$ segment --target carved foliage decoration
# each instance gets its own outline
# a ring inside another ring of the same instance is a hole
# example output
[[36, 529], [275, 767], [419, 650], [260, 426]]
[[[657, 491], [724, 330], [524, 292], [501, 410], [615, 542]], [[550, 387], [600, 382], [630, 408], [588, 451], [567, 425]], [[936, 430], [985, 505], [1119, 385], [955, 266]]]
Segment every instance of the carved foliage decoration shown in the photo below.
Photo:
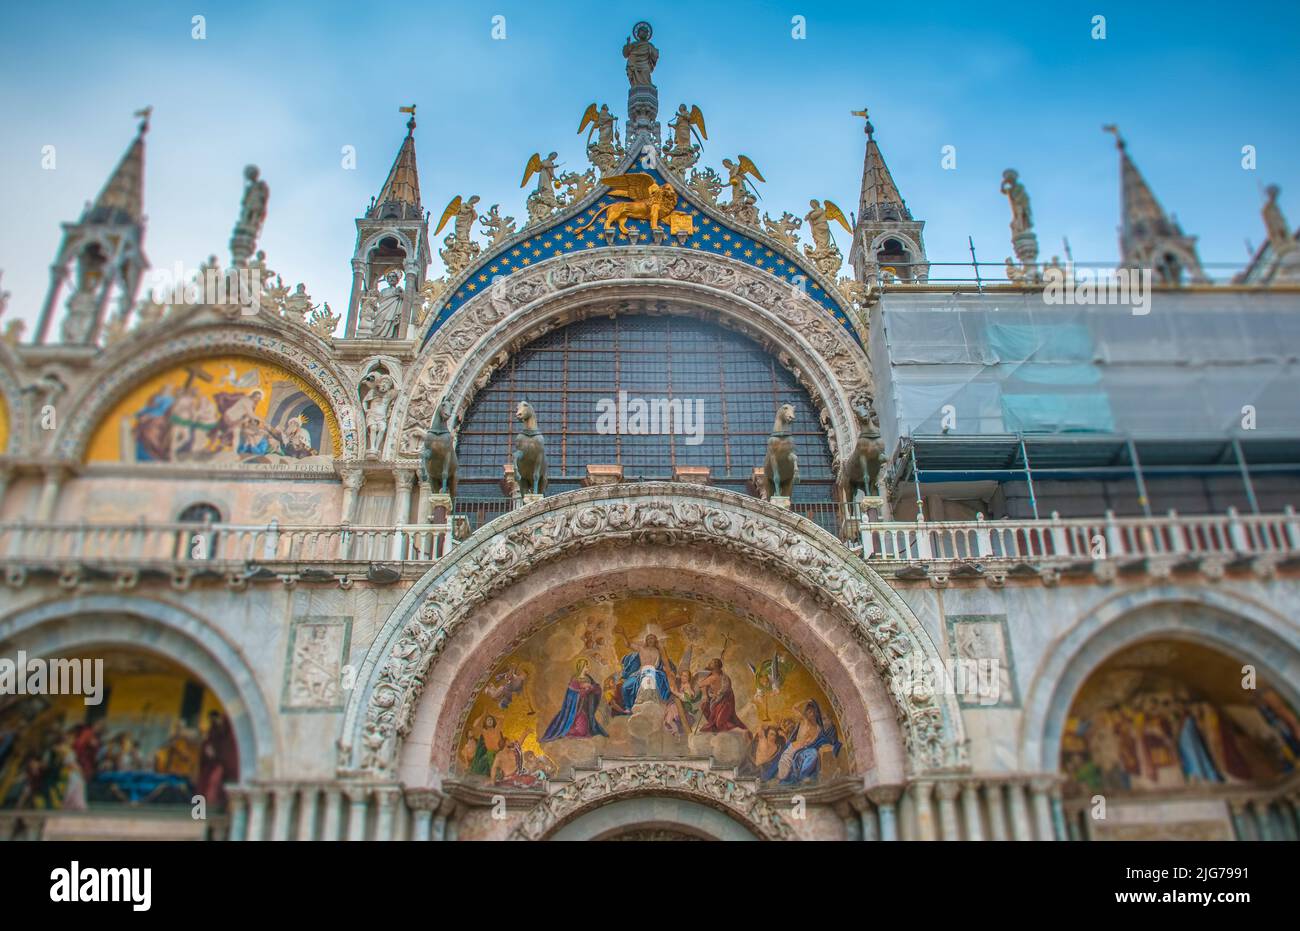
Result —
[[512, 832], [511, 840], [540, 840], [565, 820], [591, 803], [644, 794], [675, 795], [705, 799], [714, 806], [731, 812], [767, 840], [789, 840], [793, 834], [790, 826], [752, 786], [708, 770], [671, 762], [653, 761], [603, 769], [566, 784], [539, 802], [525, 817], [523, 823]]

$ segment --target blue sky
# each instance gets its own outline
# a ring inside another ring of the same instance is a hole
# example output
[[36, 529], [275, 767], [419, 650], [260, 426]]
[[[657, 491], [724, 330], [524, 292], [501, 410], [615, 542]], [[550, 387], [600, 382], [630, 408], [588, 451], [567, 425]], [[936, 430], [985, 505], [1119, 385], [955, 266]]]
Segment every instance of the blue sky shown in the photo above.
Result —
[[[1111, 260], [1117, 255], [1118, 183], [1116, 152], [1100, 125], [1116, 121], [1158, 197], [1200, 241], [1202, 261], [1240, 263], [1264, 235], [1259, 213], [1264, 184], [1280, 183], [1292, 224], [1300, 221], [1299, 4], [1075, 2], [1013, 3], [625, 3], [340, 3], [6, 3], [0, 13], [0, 260], [11, 313], [33, 321], [44, 295], [61, 228], [93, 198], [134, 133], [133, 110], [153, 104], [146, 173], [147, 252], [155, 267], [194, 266], [211, 253], [226, 258], [246, 163], [258, 163], [272, 191], [263, 241], [271, 267], [341, 313], [346, 308], [356, 218], [379, 188], [405, 131], [398, 105], [419, 103], [417, 141], [424, 206], [437, 218], [452, 195], [474, 193], [522, 221], [526, 213], [519, 181], [529, 154], [557, 150], [566, 167], [586, 167], [577, 120], [593, 99], [625, 114], [626, 85], [620, 47], [635, 20], [650, 19], [661, 56], [656, 75], [664, 118], [681, 100], [701, 106], [709, 128], [704, 165], [744, 152], [764, 171], [761, 209], [803, 213], [811, 196], [856, 208], [865, 136], [849, 111], [867, 105], [891, 170], [915, 216], [925, 221], [931, 261], [963, 261], [971, 235], [981, 260], [997, 262], [1010, 253], [1007, 202], [997, 191], [1002, 169], [1015, 166], [1030, 193], [1044, 259], [1068, 236], [1077, 260]], [[191, 39], [191, 15], [207, 16], [207, 39]], [[1241, 169], [1241, 147], [1257, 147], [1258, 170]], [[505, 15], [507, 39], [491, 39], [491, 17]], [[1089, 37], [1095, 14], [1107, 17], [1105, 41]], [[357, 147], [356, 170], [340, 167], [343, 145]], [[944, 145], [957, 148], [956, 171], [939, 166]], [[40, 168], [44, 145], [56, 145], [57, 169]], [[794, 15], [806, 16], [807, 39], [790, 38]]]

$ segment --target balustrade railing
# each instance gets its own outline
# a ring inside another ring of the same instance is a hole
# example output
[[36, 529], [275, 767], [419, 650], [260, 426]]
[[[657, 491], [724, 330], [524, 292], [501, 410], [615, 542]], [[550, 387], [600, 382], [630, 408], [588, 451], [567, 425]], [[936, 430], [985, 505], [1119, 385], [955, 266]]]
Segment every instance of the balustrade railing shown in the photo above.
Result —
[[299, 526], [272, 523], [264, 525], [243, 525], [223, 523], [117, 523], [17, 522], [0, 524], [0, 559], [53, 562], [134, 564], [157, 563], [339, 562], [432, 561], [446, 554], [454, 543], [450, 524], [415, 524], [384, 527], [339, 525]]
[[[856, 506], [796, 503], [794, 510], [827, 529], [837, 527], [869, 560], [915, 562], [950, 560], [1017, 561], [1159, 558], [1172, 560], [1220, 557], [1288, 556], [1300, 553], [1300, 517], [1291, 507], [1278, 514], [1242, 515], [1233, 510], [1223, 515], [1065, 519], [883, 522], [862, 519]], [[455, 516], [447, 523], [381, 526], [194, 523], [0, 522], [0, 561], [84, 564], [391, 562], [431, 562], [447, 554], [455, 543], [453, 525], [474, 532], [508, 511], [493, 501], [458, 503]]]

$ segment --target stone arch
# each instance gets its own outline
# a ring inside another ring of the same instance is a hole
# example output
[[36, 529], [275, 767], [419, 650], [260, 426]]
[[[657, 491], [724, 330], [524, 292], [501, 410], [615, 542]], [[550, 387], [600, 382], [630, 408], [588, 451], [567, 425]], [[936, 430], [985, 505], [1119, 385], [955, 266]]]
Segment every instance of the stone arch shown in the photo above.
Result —
[[853, 400], [872, 393], [872, 377], [866, 354], [849, 333], [803, 290], [784, 286], [740, 261], [667, 247], [642, 246], [600, 250], [548, 259], [484, 288], [466, 302], [431, 336], [410, 368], [404, 393], [397, 403], [393, 422], [402, 428], [388, 432], [387, 456], [414, 456], [438, 402], [446, 395], [452, 399], [457, 413], [462, 413], [493, 371], [527, 343], [564, 324], [593, 315], [627, 313], [690, 313], [739, 331], [770, 350], [802, 383], [818, 408], [835, 461], [856, 442], [859, 428]]
[[906, 233], [893, 230], [888, 230], [880, 233], [872, 239], [867, 251], [871, 261], [875, 263], [875, 257], [881, 249], [886, 241], [893, 239], [899, 240], [904, 246], [906, 250], [914, 256], [922, 257], [923, 253], [915, 239]]
[[631, 828], [666, 829], [703, 840], [736, 841], [752, 841], [757, 837], [748, 826], [709, 806], [688, 798], [657, 795], [641, 798], [622, 798], [605, 804], [584, 809], [545, 835], [544, 839], [562, 841], [606, 840]]
[[51, 448], [64, 458], [80, 462], [96, 429], [115, 404], [143, 379], [183, 361], [219, 354], [243, 355], [279, 364], [308, 382], [328, 402], [339, 425], [342, 448], [339, 458], [354, 459], [361, 457], [358, 423], [364, 422], [352, 382], [330, 359], [318, 337], [303, 328], [284, 323], [275, 329], [259, 322], [237, 324], [213, 322], [209, 320], [164, 339], [156, 332], [145, 333], [109, 353], [69, 399], [67, 408], [78, 411], [77, 418], [65, 418]]
[[[674, 483], [640, 483], [589, 488], [548, 498], [492, 521], [430, 570], [406, 595], [377, 635], [359, 669], [343, 722], [340, 765], [343, 772], [403, 777], [410, 785], [433, 778], [432, 761], [447, 751], [447, 725], [460, 693], [468, 694], [471, 671], [457, 677], [463, 661], [492, 637], [503, 646], [523, 628], [492, 621], [509, 614], [526, 590], [515, 585], [537, 572], [535, 586], [552, 584], [545, 567], [563, 559], [566, 570], [580, 554], [601, 543], [617, 549], [618, 561], [632, 563], [645, 547], [660, 551], [660, 566], [696, 563], [702, 576], [713, 562], [724, 563], [720, 576], [736, 568], [728, 559], [746, 564], [749, 588], [792, 600], [775, 586], [788, 584], [800, 600], [787, 606], [800, 623], [787, 624], [786, 638], [811, 654], [840, 657], [829, 671], [825, 658], [819, 669], [846, 704], [841, 720], [847, 732], [897, 734], [893, 750], [878, 745], [878, 778], [900, 780], [907, 774], [966, 764], [963, 725], [953, 696], [934, 696], [910, 689], [893, 664], [903, 660], [940, 663], [937, 647], [906, 605], [867, 564], [813, 522], [759, 500], [714, 488]], [[419, 701], [429, 681], [439, 682], [437, 708]], [[856, 707], [848, 708], [850, 682]]]
[[753, 789], [705, 769], [674, 763], [651, 762], [615, 766], [586, 775], [550, 794], [531, 809], [509, 837], [519, 840], [591, 840], [614, 829], [636, 824], [671, 825], [705, 838], [720, 840], [789, 839], [794, 835], [788, 823]]
[[1133, 643], [1154, 638], [1192, 640], [1252, 663], [1294, 707], [1300, 707], [1296, 683], [1300, 683], [1300, 633], [1283, 618], [1254, 603], [1220, 590], [1169, 585], [1121, 594], [1093, 609], [1054, 641], [1037, 670], [1027, 692], [1021, 724], [1020, 743], [1021, 766], [1033, 771], [1054, 771], [1058, 766], [1064, 722], [1075, 696], [1090, 674], [1108, 657]]
[[[217, 695], [231, 720], [240, 749], [241, 779], [274, 777], [277, 757], [277, 739], [273, 719], [252, 671], [238, 647], [201, 616], [161, 600], [115, 594], [92, 594], [54, 600], [28, 607], [0, 619], [0, 642], [9, 650], [23, 649], [31, 656], [45, 656], [84, 645], [111, 644], [151, 651], [180, 664], [198, 676]], [[93, 624], [86, 624], [87, 615], [95, 619]]]
[[415, 257], [418, 251], [416, 247], [407, 234], [396, 228], [387, 226], [373, 233], [366, 239], [357, 252], [363, 262], [384, 238], [392, 237], [396, 239], [407, 255], [407, 262]]

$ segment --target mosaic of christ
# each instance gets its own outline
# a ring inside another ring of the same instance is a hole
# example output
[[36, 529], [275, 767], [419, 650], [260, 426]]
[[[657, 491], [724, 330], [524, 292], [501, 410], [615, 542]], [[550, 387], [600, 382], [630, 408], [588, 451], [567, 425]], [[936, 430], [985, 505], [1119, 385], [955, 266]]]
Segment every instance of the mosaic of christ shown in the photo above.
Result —
[[522, 788], [573, 778], [574, 769], [593, 766], [598, 758], [713, 758], [715, 766], [771, 784], [792, 786], [816, 782], [849, 772], [849, 754], [826, 696], [811, 674], [779, 642], [722, 607], [677, 598], [643, 595], [580, 605], [538, 631], [493, 669], [471, 707], [458, 742], [456, 767], [463, 778]]

